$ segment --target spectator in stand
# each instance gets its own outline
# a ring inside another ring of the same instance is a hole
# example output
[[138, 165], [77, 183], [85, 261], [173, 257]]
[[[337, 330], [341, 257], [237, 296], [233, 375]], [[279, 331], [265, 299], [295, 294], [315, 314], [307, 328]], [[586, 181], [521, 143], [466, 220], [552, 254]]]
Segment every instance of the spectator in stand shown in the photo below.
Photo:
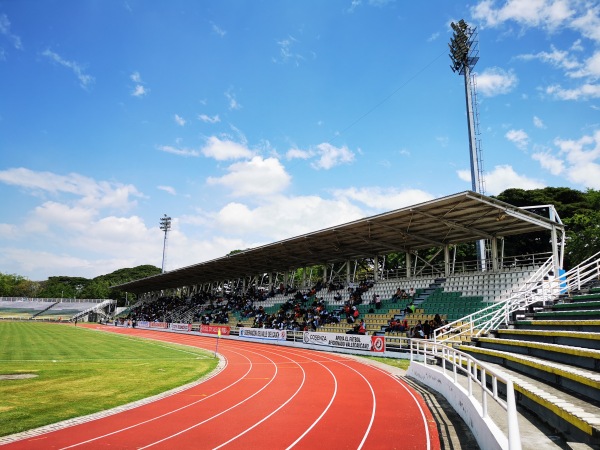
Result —
[[358, 329], [358, 334], [361, 335], [365, 335], [366, 333], [366, 328], [365, 324], [364, 319], [361, 319]]
[[377, 309], [381, 309], [381, 298], [379, 294], [375, 294], [374, 297], [375, 308]]
[[396, 332], [397, 330], [397, 323], [398, 323], [394, 316], [389, 320], [388, 321], [388, 327], [386, 327], [385, 331], [388, 332]]
[[426, 320], [422, 325], [423, 335], [423, 336], [425, 339], [429, 339], [432, 331], [432, 329], [429, 321]]

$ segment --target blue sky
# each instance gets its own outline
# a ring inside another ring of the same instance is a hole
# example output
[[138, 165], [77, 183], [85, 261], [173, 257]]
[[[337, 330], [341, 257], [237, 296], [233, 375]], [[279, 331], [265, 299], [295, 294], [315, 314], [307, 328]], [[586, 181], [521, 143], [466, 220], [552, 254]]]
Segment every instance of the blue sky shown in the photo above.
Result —
[[559, 186], [600, 189], [600, 6], [597, 1], [557, 0], [474, 1], [470, 3], [440, 0], [421, 2], [374, 0], [284, 1], [0, 0], [0, 271], [39, 280], [55, 275], [92, 277], [141, 264], [161, 266], [163, 237], [158, 220], [166, 213], [174, 219], [167, 250], [166, 268], [170, 270], [222, 256], [235, 249], [244, 249], [470, 189], [469, 157], [463, 79], [451, 71], [447, 44], [453, 34], [449, 23], [463, 19], [479, 31], [480, 58], [476, 70], [486, 193], [494, 196], [509, 187], [532, 188]]

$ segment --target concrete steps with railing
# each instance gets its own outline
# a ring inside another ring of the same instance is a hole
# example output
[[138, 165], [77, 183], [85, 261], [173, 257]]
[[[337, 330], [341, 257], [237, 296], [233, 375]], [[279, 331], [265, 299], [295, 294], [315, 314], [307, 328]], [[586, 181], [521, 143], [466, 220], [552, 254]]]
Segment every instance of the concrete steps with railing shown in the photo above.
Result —
[[600, 448], [600, 382], [600, 310], [590, 309], [590, 297], [573, 295], [568, 299], [561, 299], [554, 305], [530, 314], [530, 319], [514, 321], [507, 329], [499, 329], [487, 335], [473, 338], [472, 345], [458, 347], [463, 351], [486, 363], [494, 365], [509, 373], [513, 379], [518, 396], [518, 404], [530, 411], [562, 435], [568, 441], [594, 448]]

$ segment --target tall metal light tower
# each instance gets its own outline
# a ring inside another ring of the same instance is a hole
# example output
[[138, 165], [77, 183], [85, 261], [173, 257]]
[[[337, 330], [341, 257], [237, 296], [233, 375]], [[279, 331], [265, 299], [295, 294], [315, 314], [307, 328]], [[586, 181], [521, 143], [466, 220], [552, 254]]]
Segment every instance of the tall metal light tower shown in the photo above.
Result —
[[169, 231], [171, 227], [171, 218], [165, 214], [160, 220], [160, 228], [164, 233], [163, 251], [162, 266], [162, 273], [166, 272], [165, 271], [166, 252], [167, 240], [167, 236]]
[[[479, 133], [478, 128], [476, 92], [474, 78], [470, 72], [479, 60], [479, 52], [476, 28], [472, 28], [462, 19], [457, 23], [452, 22], [451, 26], [454, 32], [449, 44], [452, 65], [450, 66], [453, 72], [464, 76], [469, 138], [472, 190], [479, 193], [485, 193], [484, 185], [482, 161], [480, 144], [476, 137]], [[480, 270], [486, 270], [485, 247], [485, 241], [480, 239], [477, 243], [477, 252]]]

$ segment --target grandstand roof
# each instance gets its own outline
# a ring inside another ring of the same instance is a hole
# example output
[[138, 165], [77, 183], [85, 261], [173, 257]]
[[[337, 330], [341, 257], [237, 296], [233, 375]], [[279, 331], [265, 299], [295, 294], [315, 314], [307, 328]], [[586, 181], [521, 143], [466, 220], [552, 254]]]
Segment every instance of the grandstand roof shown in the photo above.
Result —
[[561, 229], [563, 225], [528, 211], [472, 191], [460, 193], [399, 209], [243, 251], [239, 253], [196, 264], [158, 275], [115, 286], [113, 288], [135, 293], [142, 293], [215, 281], [222, 281], [250, 275], [272, 272], [281, 272], [307, 266], [358, 259], [395, 252], [405, 252], [452, 244], [457, 244], [492, 238], [523, 234], [537, 231], [550, 230], [553, 225]]

